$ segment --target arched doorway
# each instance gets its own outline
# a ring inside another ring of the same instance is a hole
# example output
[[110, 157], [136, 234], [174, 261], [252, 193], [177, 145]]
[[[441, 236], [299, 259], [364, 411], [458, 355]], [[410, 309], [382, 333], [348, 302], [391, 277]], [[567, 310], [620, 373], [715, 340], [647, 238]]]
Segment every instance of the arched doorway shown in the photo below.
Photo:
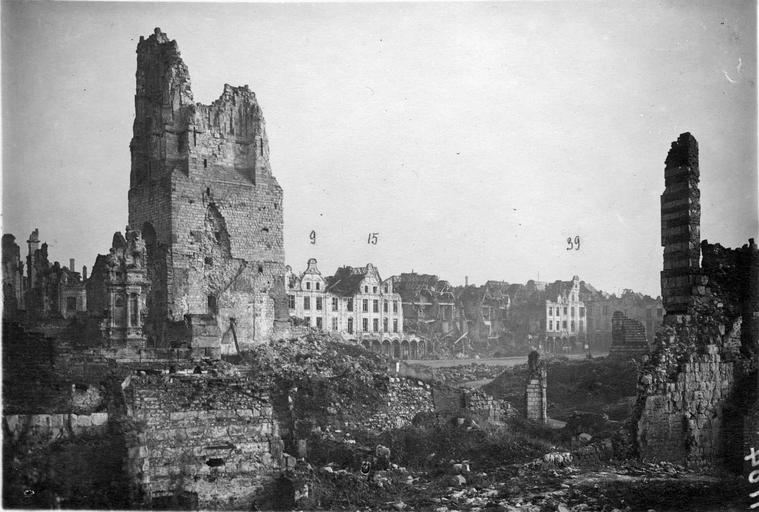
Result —
[[396, 359], [401, 359], [401, 349], [399, 341], [396, 339], [397, 340], [393, 340], [392, 344], [393, 348], [393, 358]]
[[409, 357], [410, 350], [409, 343], [407, 340], [403, 340], [401, 344], [401, 359], [407, 360]]
[[388, 358], [392, 357], [392, 348], [391, 344], [389, 340], [385, 340], [382, 344], [383, 354]]
[[379, 340], [376, 339], [371, 341], [371, 348], [372, 352], [379, 353], [381, 352], [382, 348]]

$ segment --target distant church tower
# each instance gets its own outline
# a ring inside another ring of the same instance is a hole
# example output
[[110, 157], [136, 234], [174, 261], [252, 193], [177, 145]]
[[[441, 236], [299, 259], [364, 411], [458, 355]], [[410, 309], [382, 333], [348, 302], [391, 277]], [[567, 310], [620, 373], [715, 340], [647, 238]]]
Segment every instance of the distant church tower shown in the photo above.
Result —
[[156, 28], [154, 34], [138, 43], [134, 126], [131, 144], [131, 168], [129, 198], [129, 227], [141, 231], [147, 249], [148, 275], [152, 284], [148, 299], [149, 315], [145, 331], [157, 347], [179, 346], [191, 327], [193, 352], [199, 355], [218, 353], [220, 339], [228, 340], [230, 331], [243, 350], [273, 334], [277, 322], [287, 322], [288, 308], [284, 285], [284, 265], [282, 189], [272, 175], [264, 119], [254, 93], [246, 87], [225, 86], [221, 97], [209, 105], [194, 104], [187, 67], [182, 60], [176, 43]]

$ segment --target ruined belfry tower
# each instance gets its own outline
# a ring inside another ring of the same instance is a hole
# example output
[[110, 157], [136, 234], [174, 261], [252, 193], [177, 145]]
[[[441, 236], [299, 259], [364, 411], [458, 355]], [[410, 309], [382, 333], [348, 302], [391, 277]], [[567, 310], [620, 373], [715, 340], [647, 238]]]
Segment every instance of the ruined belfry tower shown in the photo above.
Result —
[[661, 278], [663, 305], [669, 319], [679, 315], [685, 315], [692, 304], [692, 294], [699, 278], [700, 252], [700, 205], [698, 147], [696, 139], [689, 133], [682, 133], [672, 145], [665, 161], [665, 190], [661, 197], [661, 243], [664, 248], [664, 263]]
[[131, 149], [131, 168], [129, 198], [129, 226], [140, 231], [146, 244], [148, 276], [152, 284], [148, 296], [146, 330], [148, 346], [165, 347], [179, 346], [190, 337], [194, 355], [213, 355], [238, 348], [243, 350], [268, 338], [288, 314], [284, 280], [282, 189], [272, 175], [264, 119], [254, 93], [246, 86], [234, 87], [225, 84], [223, 94], [210, 105], [194, 104], [187, 66], [183, 63], [176, 43], [156, 27], [154, 35], [140, 39], [137, 49], [135, 112]]

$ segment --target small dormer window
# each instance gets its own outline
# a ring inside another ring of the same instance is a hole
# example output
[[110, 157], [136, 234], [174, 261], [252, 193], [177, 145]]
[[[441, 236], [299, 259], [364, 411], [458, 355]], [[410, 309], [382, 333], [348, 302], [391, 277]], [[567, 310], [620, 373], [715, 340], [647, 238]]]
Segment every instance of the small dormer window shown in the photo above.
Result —
[[320, 290], [320, 283], [318, 282], [315, 283], [316, 290]]
[[364, 288], [364, 292], [367, 293], [368, 293], [368, 286], [365, 286]]
[[373, 293], [377, 293], [377, 288], [375, 285], [373, 288]]
[[308, 281], [306, 283], [306, 289], [309, 290], [311, 289], [311, 283], [312, 282]]

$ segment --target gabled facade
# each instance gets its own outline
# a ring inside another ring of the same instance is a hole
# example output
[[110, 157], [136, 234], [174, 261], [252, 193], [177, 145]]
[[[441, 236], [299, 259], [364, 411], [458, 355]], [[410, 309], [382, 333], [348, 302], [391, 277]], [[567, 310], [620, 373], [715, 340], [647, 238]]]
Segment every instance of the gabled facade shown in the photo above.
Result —
[[375, 266], [370, 263], [363, 267], [341, 266], [333, 276], [324, 277], [317, 266], [317, 259], [308, 259], [307, 268], [301, 273], [296, 275], [288, 265], [285, 279], [290, 316], [299, 320], [311, 328], [338, 333], [346, 340], [362, 344], [366, 348], [400, 359], [418, 358], [427, 352], [415, 336], [407, 336], [404, 332], [404, 319], [401, 295], [395, 292], [392, 278], [383, 280]]

